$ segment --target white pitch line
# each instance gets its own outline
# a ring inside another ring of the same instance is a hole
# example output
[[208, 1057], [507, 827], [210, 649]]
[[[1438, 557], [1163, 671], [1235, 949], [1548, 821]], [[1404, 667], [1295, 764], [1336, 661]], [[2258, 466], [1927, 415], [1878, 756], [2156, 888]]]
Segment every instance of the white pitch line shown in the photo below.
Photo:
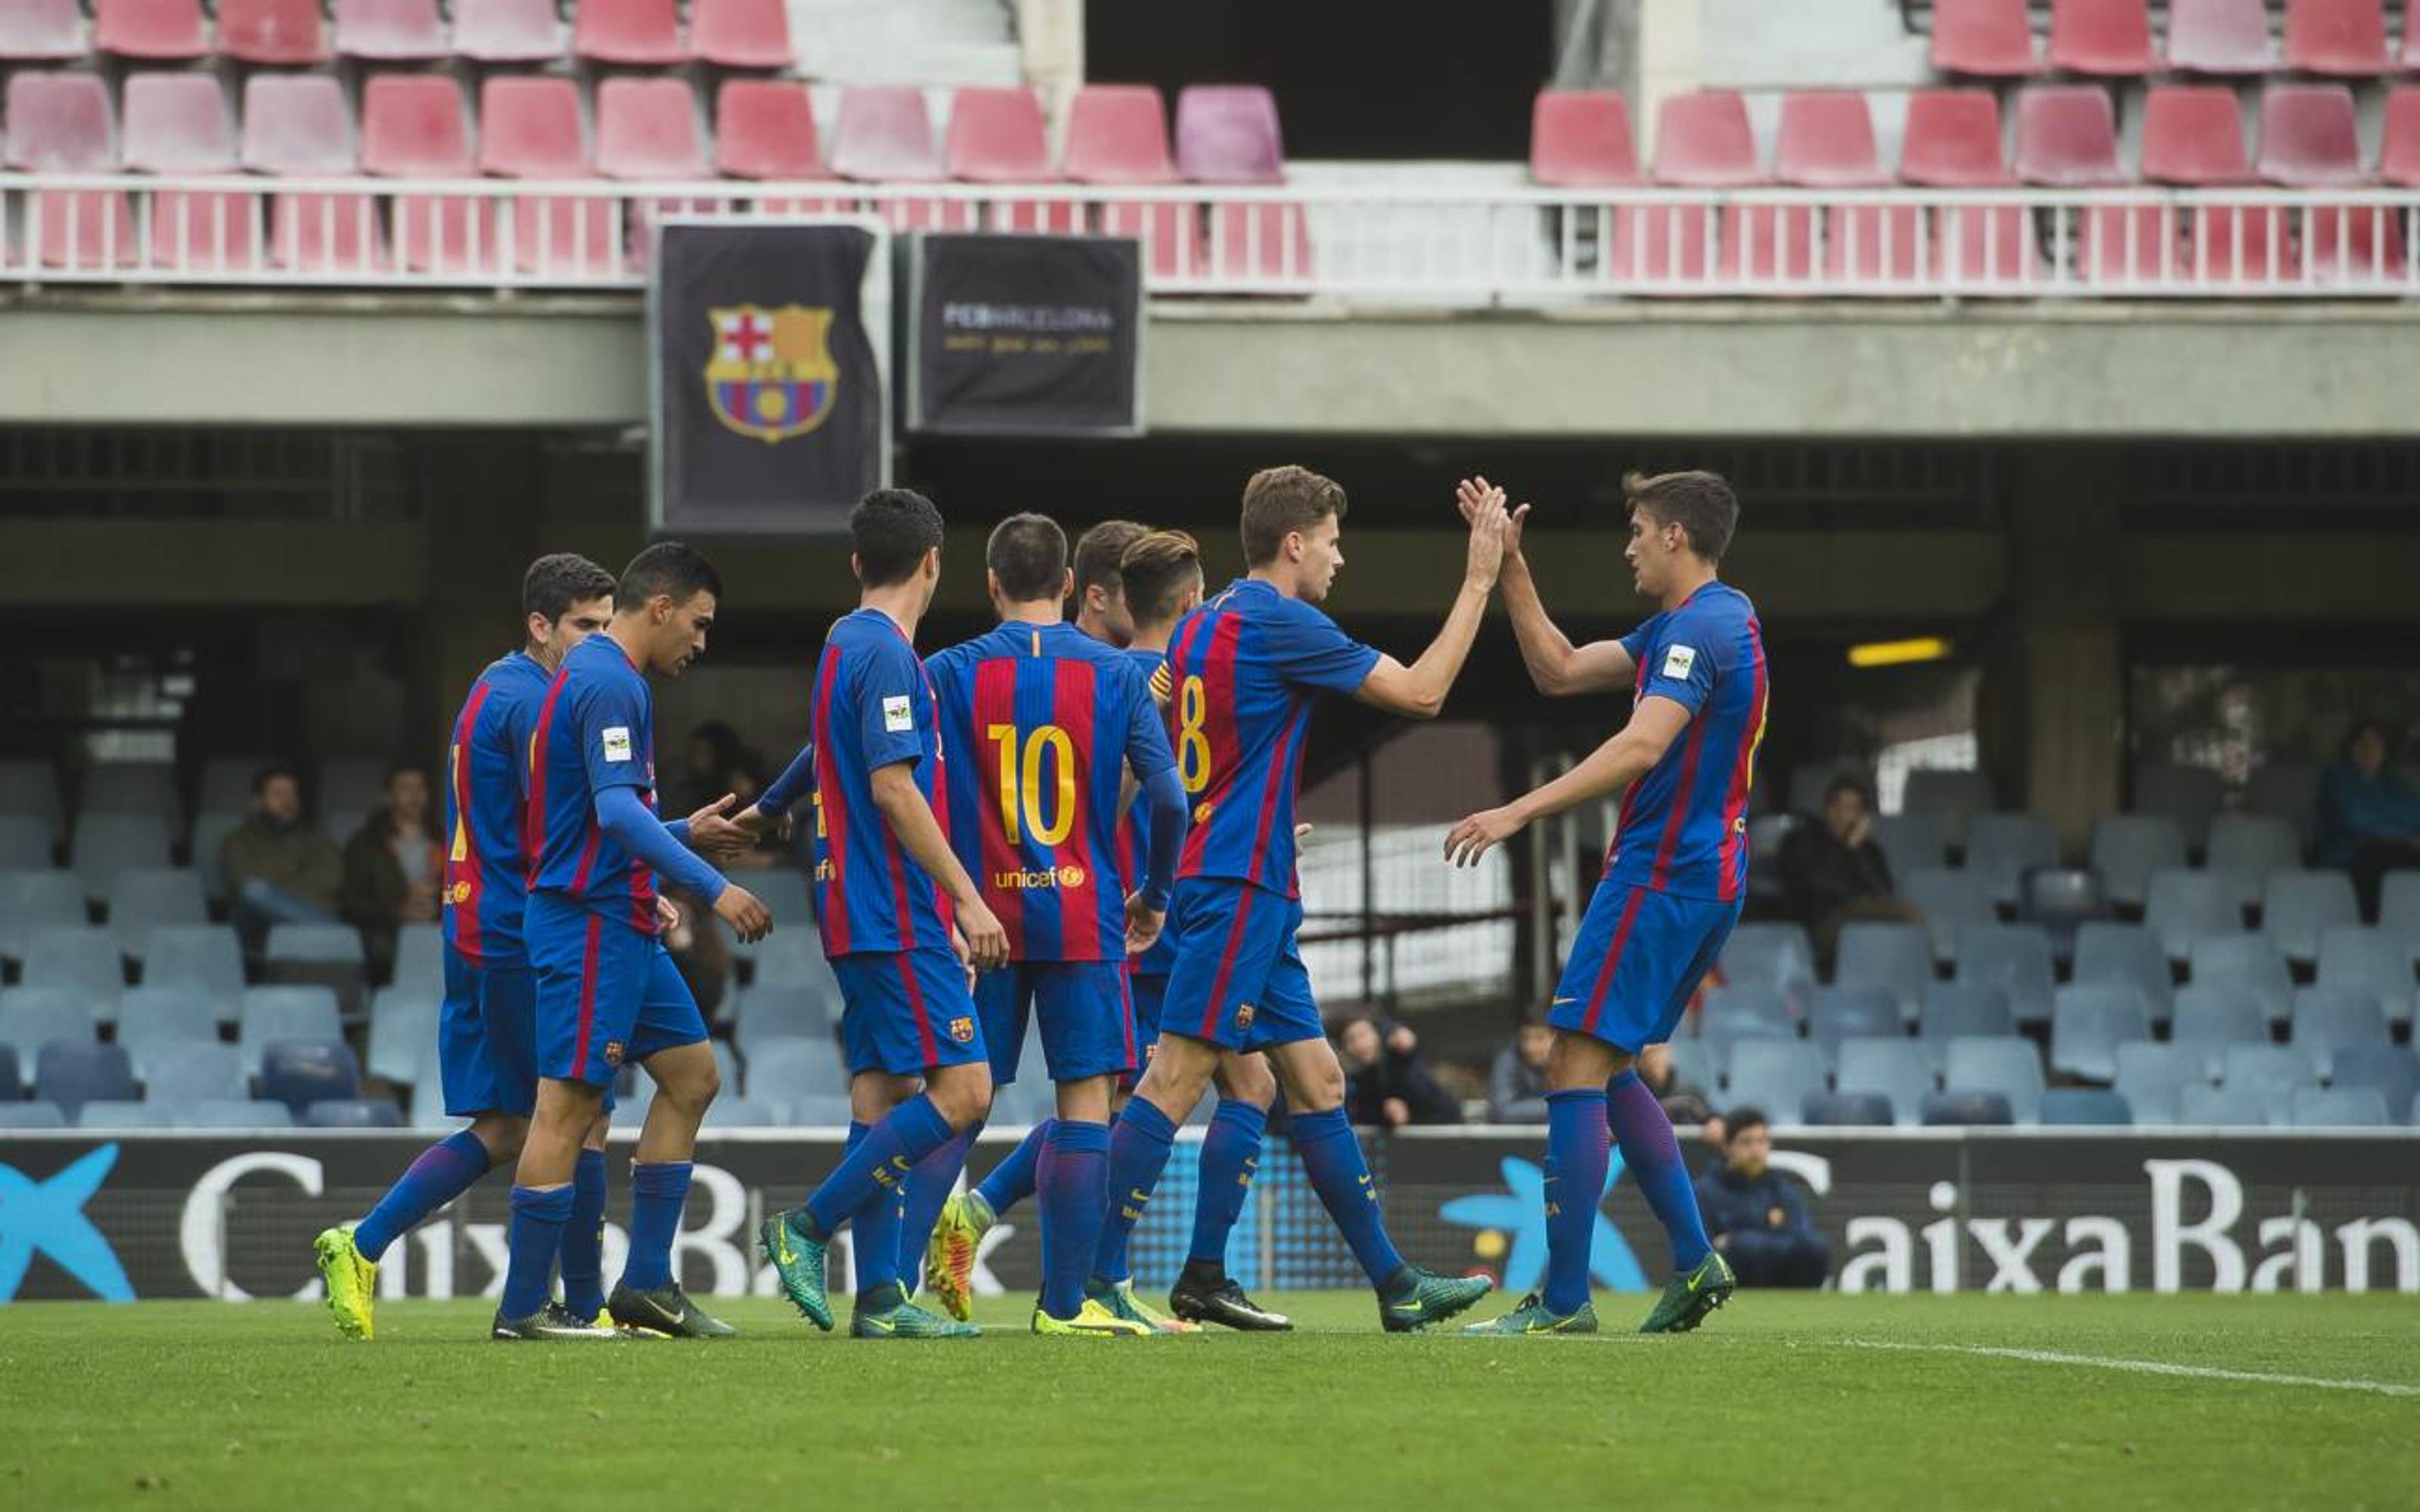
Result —
[[2420, 1398], [2420, 1384], [2353, 1379], [2336, 1379], [2240, 1370], [2127, 1358], [2097, 1356], [2016, 1348], [1851, 1339], [1843, 1341], [1848, 1347], [1871, 1350], [1958, 1354], [2160, 1376], [2363, 1393], [2400, 1398]]

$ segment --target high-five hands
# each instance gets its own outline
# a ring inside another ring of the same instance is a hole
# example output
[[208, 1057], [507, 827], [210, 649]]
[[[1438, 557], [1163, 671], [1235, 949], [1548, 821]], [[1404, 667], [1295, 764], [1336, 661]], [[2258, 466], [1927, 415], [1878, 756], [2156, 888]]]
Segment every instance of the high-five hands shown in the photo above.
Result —
[[[1491, 484], [1483, 476], [1461, 481], [1457, 487], [1456, 498], [1458, 510], [1466, 520], [1476, 528], [1491, 502], [1500, 509], [1507, 496], [1501, 487]], [[1532, 505], [1525, 502], [1509, 510], [1500, 528], [1502, 536], [1501, 559], [1511, 559], [1520, 557], [1523, 527]]]
[[1470, 528], [1466, 571], [1466, 582], [1483, 592], [1493, 590], [1506, 552], [1507, 534], [1511, 527], [1503, 491], [1478, 480], [1465, 479], [1457, 487], [1457, 505]]

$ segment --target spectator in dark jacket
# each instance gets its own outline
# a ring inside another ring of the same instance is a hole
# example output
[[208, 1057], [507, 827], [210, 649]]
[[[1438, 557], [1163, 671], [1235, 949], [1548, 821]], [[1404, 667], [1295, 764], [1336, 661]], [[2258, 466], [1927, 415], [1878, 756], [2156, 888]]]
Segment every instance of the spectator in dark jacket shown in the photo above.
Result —
[[431, 812], [428, 773], [417, 765], [402, 764], [389, 771], [385, 786], [386, 800], [349, 841], [343, 852], [341, 914], [361, 931], [373, 980], [385, 980], [390, 975], [401, 925], [437, 921], [444, 862], [436, 818]]
[[1543, 1023], [1528, 1022], [1519, 1026], [1513, 1041], [1500, 1049], [1494, 1060], [1489, 1079], [1488, 1121], [1499, 1124], [1544, 1124], [1547, 1120], [1547, 1090], [1546, 1063], [1553, 1045], [1553, 1031]]
[[225, 837], [215, 860], [246, 952], [257, 955], [270, 925], [281, 922], [334, 923], [343, 870], [336, 845], [303, 818], [301, 780], [292, 767], [272, 764], [255, 776], [253, 806], [240, 825]]
[[2392, 869], [2420, 866], [2420, 795], [2388, 767], [2394, 746], [2387, 727], [2376, 720], [2363, 720], [2346, 736], [2340, 763], [2325, 772], [2319, 793], [2317, 833], [2317, 859], [2321, 865], [2350, 870], [2365, 917], [2375, 918], [2381, 875]]
[[1846, 776], [1836, 779], [1825, 792], [1821, 824], [1799, 825], [1783, 843], [1781, 864], [1786, 902], [1792, 918], [1810, 927], [1819, 952], [1827, 958], [1833, 953], [1841, 926], [1854, 921], [1921, 922], [1921, 911], [1894, 895], [1894, 881], [1886, 856], [1872, 836], [1872, 805], [1862, 781]]
[[1347, 1079], [1347, 1112], [1356, 1124], [1390, 1128], [1412, 1124], [1452, 1124], [1462, 1122], [1460, 1103], [1417, 1060], [1417, 1038], [1407, 1026], [1391, 1022], [1383, 1027], [1369, 1016], [1349, 1019], [1338, 1033], [1338, 1050]]
[[1744, 1105], [1728, 1113], [1724, 1163], [1699, 1178], [1696, 1194], [1712, 1242], [1724, 1254], [1741, 1283], [1752, 1287], [1819, 1288], [1828, 1275], [1831, 1251], [1813, 1227], [1798, 1184], [1770, 1168], [1771, 1134], [1762, 1112]]

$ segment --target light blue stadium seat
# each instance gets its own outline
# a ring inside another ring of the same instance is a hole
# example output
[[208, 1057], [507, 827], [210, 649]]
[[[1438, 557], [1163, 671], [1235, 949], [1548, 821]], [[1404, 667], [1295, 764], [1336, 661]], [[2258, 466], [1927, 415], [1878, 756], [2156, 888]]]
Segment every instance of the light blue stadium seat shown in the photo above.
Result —
[[127, 871], [168, 869], [172, 864], [172, 825], [167, 818], [150, 814], [85, 811], [78, 819], [70, 849], [70, 866], [90, 903], [104, 903], [116, 877]]
[[79, 810], [82, 814], [157, 816], [174, 826], [181, 824], [182, 805], [178, 796], [174, 764], [166, 762], [103, 762], [92, 765], [85, 774]]
[[250, 1086], [241, 1050], [236, 1045], [213, 1041], [178, 1045], [175, 1054], [138, 1063], [138, 1072], [145, 1080], [147, 1099], [185, 1103], [250, 1100]]
[[2408, 1025], [2413, 1021], [2414, 981], [2412, 959], [2396, 936], [2382, 928], [2338, 925], [2322, 933], [2317, 965], [2317, 978], [2319, 984], [2361, 989], [2374, 995], [2388, 1023]]
[[75, 1119], [75, 1126], [81, 1129], [102, 1131], [150, 1130], [177, 1127], [178, 1110], [172, 1104], [162, 1104], [137, 1100], [94, 1100], [85, 1103]]
[[755, 949], [753, 986], [828, 987], [834, 998], [838, 995], [837, 986], [814, 928], [797, 930], [778, 930]]
[[2040, 1122], [2046, 1126], [2126, 1126], [2134, 1122], [2131, 1106], [2121, 1093], [2102, 1088], [2061, 1088], [2044, 1091], [2040, 1108]]
[[2111, 898], [2121, 905], [2139, 907], [2146, 904], [2149, 879], [2158, 870], [2184, 868], [2187, 849], [2183, 826], [2175, 819], [2162, 814], [2133, 813], [2104, 816], [2094, 824], [2090, 850], [2090, 864], [2105, 877]]
[[1755, 1105], [1776, 1122], [1793, 1121], [1808, 1094], [1826, 1090], [1826, 1062], [1820, 1046], [1793, 1040], [1748, 1040], [1733, 1046], [1726, 1100], [1730, 1106]]
[[2202, 942], [2243, 933], [2242, 909], [2231, 895], [2226, 878], [2212, 872], [2165, 869], [2152, 873], [2148, 882], [2145, 924], [2158, 938], [2171, 961], [2186, 961]]
[[[801, 870], [785, 860], [780, 865], [741, 874], [744, 884], [770, 912], [780, 931], [799, 931], [811, 940], [817, 936], [809, 880]], [[732, 950], [742, 959], [752, 958], [781, 935], [777, 933], [755, 945], [733, 940]]]
[[153, 929], [169, 925], [200, 925], [209, 922], [201, 880], [194, 871], [173, 870], [127, 870], [115, 877], [108, 899], [108, 924], [121, 954], [141, 960]]
[[2303, 866], [2302, 841], [2290, 821], [2268, 814], [2222, 814], [2212, 821], [2209, 836], [2206, 870], [2221, 879], [2232, 902], [2245, 908], [2260, 902], [2269, 873], [2298, 869]]
[[2242, 934], [2203, 940], [2195, 945], [2190, 961], [2190, 980], [2194, 986], [2232, 986], [2251, 994], [2267, 1021], [2285, 1024], [2290, 1017], [2293, 982], [2289, 968], [2274, 944], [2264, 934]]
[[194, 821], [189, 853], [198, 872], [207, 897], [214, 903], [226, 902], [225, 877], [219, 865], [221, 852], [226, 837], [241, 826], [245, 817], [244, 810], [204, 810]]
[[1745, 1039], [1794, 1039], [1797, 1031], [1786, 1003], [1768, 988], [1727, 986], [1710, 991], [1698, 1018], [1698, 1036], [1718, 1073], [1728, 1070], [1731, 1046]]
[[326, 987], [337, 996], [340, 1014], [350, 1018], [365, 1010], [367, 958], [358, 933], [351, 925], [281, 923], [270, 927], [262, 962], [263, 980], [275, 984]]
[[72, 993], [88, 1004], [102, 1024], [114, 1022], [125, 982], [125, 968], [116, 940], [106, 928], [83, 925], [48, 926], [36, 931], [30, 943], [20, 981], [23, 987], [54, 989]]
[[1808, 1093], [1801, 1106], [1799, 1119], [1809, 1127], [1888, 1127], [1896, 1121], [1893, 1105], [1887, 1097], [1876, 1092], [1841, 1091], [1837, 1092]]
[[735, 1011], [735, 1035], [742, 1054], [752, 1054], [752, 1047], [762, 1041], [774, 1039], [830, 1038], [837, 1022], [838, 1003], [814, 985], [759, 985], [740, 990]]
[[2173, 1044], [2199, 1057], [2204, 1080], [2214, 1081], [2223, 1076], [2226, 1053], [2230, 1047], [2242, 1044], [2266, 1044], [2269, 1041], [2268, 1018], [2258, 999], [2245, 988], [2233, 984], [2208, 985], [2197, 982], [2179, 991], [2171, 1030]]
[[1891, 992], [1903, 1017], [1914, 1018], [1920, 1011], [1926, 986], [1932, 980], [1933, 944], [1925, 926], [1896, 923], [1858, 922], [1845, 925], [1840, 931], [1834, 976], [1835, 985], [1845, 987], [1880, 987]]
[[1974, 816], [1993, 811], [1996, 801], [1988, 777], [1980, 771], [1966, 769], [1918, 768], [1908, 771], [1901, 795], [1902, 812], [1931, 816], [1939, 824], [1944, 839], [1952, 847], [1965, 848], [1969, 843], [1969, 828]]
[[2336, 1064], [2391, 1047], [2391, 1036], [2376, 995], [2366, 987], [2322, 984], [2297, 988], [2290, 1040], [2295, 1048], [2307, 1052], [2315, 1073], [2326, 1078]]
[[350, 1047], [339, 1039], [315, 1040], [290, 1039], [268, 1041], [262, 1048], [261, 1093], [264, 1099], [285, 1103], [300, 1116], [317, 1103], [357, 1100], [361, 1093], [359, 1066]]
[[406, 1126], [403, 1111], [395, 1102], [382, 1098], [334, 1098], [315, 1101], [306, 1105], [299, 1121], [302, 1127], [341, 1129], [398, 1129]]
[[2013, 1035], [2016, 1031], [2014, 1013], [2005, 991], [1995, 984], [1969, 982], [1934, 982], [1928, 985], [1918, 1026], [1918, 1041], [1936, 1076], [1946, 1066], [1948, 1041], [1957, 1037]]
[[847, 1094], [849, 1079], [838, 1047], [828, 1036], [761, 1040], [748, 1049], [744, 1092], [748, 1096], [767, 1102], [793, 1101], [805, 1096]]
[[1836, 1084], [1841, 1093], [1873, 1093], [1885, 1096], [1897, 1121], [1913, 1125], [1920, 1116], [1923, 1099], [1935, 1089], [1935, 1076], [1921, 1042], [1899, 1037], [1861, 1037], [1842, 1040], [1838, 1052]]
[[2399, 1117], [2413, 1104], [2415, 1096], [2420, 1096], [2420, 1054], [2408, 1047], [2393, 1046], [2381, 1048], [2374, 1047], [2363, 1054], [2340, 1058], [2335, 1065], [2330, 1083], [2340, 1088], [2366, 1088], [2379, 1091], [2387, 1109]]
[[1934, 958], [1945, 963], [1955, 961], [1958, 934], [1966, 928], [1997, 922], [1998, 916], [1980, 877], [1970, 870], [1926, 869], [1900, 874], [1899, 895], [1922, 908], [1926, 927], [1931, 932]]
[[2145, 926], [2102, 921], [2084, 924], [2077, 933], [2072, 978], [2077, 984], [2119, 983], [2134, 987], [2142, 996], [2154, 1026], [2166, 1025], [2172, 1013], [2174, 987], [2169, 961], [2157, 936]]
[[0, 1101], [0, 1129], [23, 1131], [65, 1129], [70, 1126], [63, 1112], [54, 1104], [42, 1102], [19, 1103]]
[[88, 1001], [75, 994], [54, 989], [22, 987], [0, 989], [0, 1041], [14, 1047], [26, 1087], [30, 1087], [39, 1049], [50, 1042], [90, 1043], [99, 1039], [99, 1020]]
[[1877, 987], [1833, 987], [1817, 990], [1809, 1004], [1807, 1025], [1809, 1038], [1823, 1047], [1828, 1057], [1836, 1054], [1840, 1041], [1853, 1036], [1900, 1036], [1905, 1026], [1896, 998], [1887, 989]]
[[789, 1103], [788, 1122], [796, 1127], [830, 1129], [845, 1128], [852, 1119], [851, 1103], [845, 1095], [825, 1094], [799, 1098]]
[[1903, 897], [1913, 896], [1908, 879], [1917, 872], [1943, 869], [1947, 865], [1948, 845], [1939, 818], [1933, 814], [1918, 811], [1903, 811], [1898, 814], [1876, 814], [1872, 820], [1872, 837], [1883, 851], [1895, 884], [1895, 892]]
[[125, 1049], [116, 1043], [53, 1041], [40, 1048], [36, 1062], [35, 1099], [55, 1104], [72, 1120], [84, 1104], [94, 1100], [121, 1101], [137, 1099], [142, 1095]]
[[247, 1072], [256, 1077], [261, 1072], [263, 1047], [277, 1041], [337, 1041], [343, 1038], [335, 994], [325, 986], [280, 985], [246, 989], [241, 1001], [238, 1043], [244, 1056]]
[[2000, 1092], [1953, 1089], [1927, 1094], [1919, 1110], [1919, 1121], [1926, 1126], [2005, 1126], [2017, 1122], [2009, 1099]]
[[2252, 813], [2279, 818], [2294, 827], [2300, 847], [2306, 852], [2313, 843], [2322, 771], [2315, 762], [2277, 761], [2264, 764], [2252, 769], [2245, 787], [2245, 808]]
[[23, 963], [35, 933], [49, 927], [80, 927], [89, 918], [81, 885], [72, 872], [48, 870], [0, 871], [0, 957]]
[[2032, 813], [1979, 813], [1973, 815], [1968, 827], [1965, 855], [1966, 868], [1979, 875], [1993, 903], [2011, 908], [2017, 903], [2022, 874], [2029, 868], [2058, 865], [2059, 856], [2055, 830], [2048, 818]]
[[152, 931], [143, 953], [143, 985], [184, 988], [202, 992], [210, 998], [218, 1024], [234, 1024], [239, 1016], [245, 981], [240, 940], [232, 927], [205, 924], [163, 926]]
[[1959, 1037], [1950, 1041], [1943, 1083], [1947, 1092], [1992, 1092], [2006, 1098], [2014, 1122], [2023, 1124], [2038, 1123], [2040, 1099], [2045, 1084], [2039, 1052], [2029, 1039], [2011, 1037]]
[[2292, 1099], [2297, 1091], [2319, 1085], [2307, 1055], [2288, 1046], [2264, 1043], [2228, 1045], [2222, 1065], [2222, 1084], [2259, 1099], [2271, 1124], [2290, 1123]]
[[293, 1127], [292, 1113], [284, 1103], [266, 1100], [214, 1100], [182, 1104], [184, 1125], [188, 1127], [218, 1129], [285, 1129]]
[[54, 841], [53, 828], [47, 821], [35, 816], [0, 812], [0, 872], [49, 870], [54, 863]]
[[2289, 1111], [2291, 1125], [2298, 1128], [2387, 1128], [2395, 1124], [2381, 1092], [2372, 1088], [2304, 1088], [2295, 1091]]
[[1793, 923], [1745, 923], [1735, 928], [1721, 953], [1720, 962], [1726, 984], [1736, 988], [1764, 990], [1791, 1002], [1801, 1002], [1816, 982], [1812, 949], [1805, 929]]
[[2180, 825], [2186, 845], [2197, 851], [2204, 846], [2211, 823], [2224, 806], [2226, 783], [2222, 774], [2208, 767], [2153, 761], [2141, 764], [2135, 770], [2131, 811], [2136, 814], [2167, 817]]
[[2386, 873], [2381, 884], [2379, 927], [2400, 945], [2409, 958], [2420, 961], [2420, 871], [2399, 871]]
[[2058, 989], [2055, 998], [2050, 1057], [2052, 1070], [2085, 1081], [2108, 1083], [2116, 1076], [2116, 1048], [2122, 1042], [2150, 1039], [2149, 1013], [2139, 991], [2128, 983], [2071, 984]]
[[2361, 922], [2350, 879], [2345, 872], [2330, 871], [2293, 871], [2270, 873], [2264, 887], [2261, 930], [2290, 963], [2316, 963], [2326, 931]]
[[372, 1000], [368, 1036], [367, 1074], [392, 1083], [411, 1085], [438, 1064], [434, 1052], [442, 1013], [442, 997], [426, 988], [398, 985], [379, 991]]
[[2210, 1077], [2198, 1053], [2189, 1046], [2140, 1041], [2120, 1044], [2117, 1049], [2114, 1089], [2128, 1099], [2136, 1124], [2169, 1125], [2179, 1121], [2182, 1093], [2188, 1086], [2209, 1086]]
[[121, 1001], [115, 1041], [129, 1051], [136, 1076], [148, 1084], [163, 1062], [189, 1053], [195, 1045], [218, 1043], [215, 1010], [207, 995], [190, 989], [145, 986], [128, 989]]
[[2051, 1018], [2056, 978], [2049, 937], [2035, 925], [1978, 925], [1962, 931], [1959, 939], [1956, 976], [1957, 980], [1996, 985], [2006, 993], [2018, 1025], [2044, 1023]]
[[439, 924], [407, 924], [398, 931], [395, 962], [390, 986], [442, 996], [444, 989], [444, 944]]
[[708, 1106], [704, 1127], [709, 1133], [719, 1129], [779, 1127], [786, 1121], [782, 1105], [770, 1102], [725, 1093]]
[[54, 840], [65, 836], [67, 810], [55, 770], [46, 759], [11, 757], [0, 759], [0, 815], [35, 820], [42, 824]]

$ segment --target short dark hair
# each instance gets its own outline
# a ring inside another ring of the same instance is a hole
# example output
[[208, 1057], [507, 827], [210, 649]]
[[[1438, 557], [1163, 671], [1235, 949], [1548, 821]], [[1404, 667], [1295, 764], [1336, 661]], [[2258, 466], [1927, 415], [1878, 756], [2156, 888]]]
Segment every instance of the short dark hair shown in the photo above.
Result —
[[271, 781], [281, 779], [290, 779], [296, 783], [298, 790], [302, 786], [302, 775], [293, 764], [274, 761], [258, 768], [253, 777], [252, 793], [256, 797], [261, 795]]
[[2386, 748], [2390, 762], [2396, 756], [2397, 743], [2394, 733], [2386, 720], [2373, 716], [2357, 718], [2340, 744], [2339, 760], [2349, 763], [2352, 760], [2353, 748], [2365, 734], [2375, 733]]
[[1834, 776], [1823, 790], [1823, 800], [1826, 806], [1843, 792], [1854, 793], [1869, 810], [1874, 807], [1874, 798], [1863, 778], [1845, 772]]
[[1651, 476], [1633, 471], [1624, 475], [1621, 483], [1628, 509], [1635, 514], [1642, 511], [1660, 523], [1681, 526], [1693, 551], [1710, 563], [1718, 563], [1735, 532], [1739, 512], [1738, 499], [1725, 479], [1710, 471], [1687, 471]]
[[883, 488], [867, 493], [852, 510], [849, 524], [859, 577], [864, 588], [881, 588], [902, 582], [913, 574], [927, 553], [942, 545], [942, 516], [930, 500], [909, 489]]
[[551, 622], [561, 620], [574, 605], [615, 594], [616, 584], [613, 577], [595, 562], [575, 553], [552, 553], [535, 560], [525, 573], [522, 587], [524, 615], [537, 615]]
[[1026, 603], [1060, 597], [1065, 585], [1067, 569], [1067, 540], [1062, 528], [1048, 517], [1031, 512], [1015, 515], [1001, 522], [987, 537], [986, 565], [1001, 583], [1001, 592], [1012, 602]]
[[1150, 533], [1148, 527], [1126, 519], [1111, 519], [1091, 526], [1077, 539], [1073, 560], [1074, 590], [1079, 603], [1092, 586], [1122, 590], [1122, 563], [1134, 543]]
[[1761, 1127], [1769, 1127], [1769, 1121], [1763, 1111], [1756, 1106], [1744, 1104], [1733, 1108], [1723, 1116], [1725, 1124], [1724, 1142], [1727, 1146], [1746, 1130]]
[[390, 783], [397, 777], [408, 773], [418, 774], [425, 781], [430, 779], [432, 775], [427, 764], [417, 761], [400, 761], [388, 765], [383, 781]]
[[1242, 501], [1241, 537], [1247, 564], [1257, 568], [1275, 560], [1287, 534], [1309, 530], [1331, 516], [1342, 519], [1348, 506], [1344, 488], [1335, 481], [1298, 466], [1287, 465], [1260, 471], [1248, 481]]
[[1138, 620], [1159, 624], [1171, 619], [1187, 586], [1201, 579], [1199, 544], [1187, 532], [1171, 530], [1148, 532], [1136, 539], [1126, 549], [1120, 563], [1120, 577], [1128, 611]]
[[669, 596], [675, 606], [686, 604], [702, 591], [721, 598], [724, 581], [711, 562], [702, 553], [679, 541], [662, 541], [645, 548], [624, 568], [613, 604], [619, 612], [637, 609], [660, 594]]

